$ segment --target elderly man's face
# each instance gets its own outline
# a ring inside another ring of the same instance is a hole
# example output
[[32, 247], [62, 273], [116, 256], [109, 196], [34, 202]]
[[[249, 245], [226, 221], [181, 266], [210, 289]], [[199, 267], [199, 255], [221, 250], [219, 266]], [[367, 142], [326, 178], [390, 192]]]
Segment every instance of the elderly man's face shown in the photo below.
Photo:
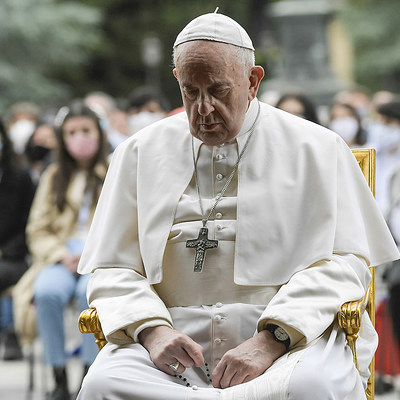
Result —
[[184, 104], [189, 120], [191, 134], [202, 141], [207, 145], [220, 145], [232, 139], [240, 132], [249, 103], [256, 95], [259, 83], [263, 75], [262, 67], [256, 67], [246, 70], [236, 55], [234, 47], [223, 43], [199, 40], [185, 43], [179, 46], [174, 74], [179, 82]]

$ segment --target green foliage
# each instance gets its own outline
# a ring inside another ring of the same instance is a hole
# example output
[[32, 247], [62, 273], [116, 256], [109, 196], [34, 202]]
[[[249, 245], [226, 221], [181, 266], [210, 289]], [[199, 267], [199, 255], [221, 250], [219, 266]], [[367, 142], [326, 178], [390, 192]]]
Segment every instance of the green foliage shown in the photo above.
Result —
[[[353, 0], [344, 8], [342, 14], [353, 43], [355, 60], [354, 74], [357, 82], [365, 85], [373, 90], [378, 90], [383, 88], [391, 90], [400, 90], [400, 31], [399, 27], [400, 5], [400, 0]], [[397, 87], [393, 88], [393, 82]]]
[[79, 3], [66, 1], [60, 2], [53, 0], [1, 0], [0, 5], [0, 112], [16, 101], [29, 100], [44, 104], [63, 101], [75, 91], [66, 83], [54, 77], [54, 71], [61, 67], [65, 69], [80, 68], [88, 62], [91, 52], [99, 46], [101, 34], [97, 27], [101, 18], [100, 10]]

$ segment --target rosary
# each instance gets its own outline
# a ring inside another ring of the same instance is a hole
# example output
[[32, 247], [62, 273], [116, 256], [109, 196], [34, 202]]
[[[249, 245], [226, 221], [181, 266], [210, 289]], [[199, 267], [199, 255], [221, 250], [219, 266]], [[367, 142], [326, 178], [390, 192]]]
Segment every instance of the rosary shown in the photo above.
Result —
[[257, 115], [253, 124], [249, 130], [250, 131], [249, 135], [241, 152], [238, 157], [238, 159], [234, 166], [232, 171], [220, 193], [216, 196], [216, 200], [209, 213], [205, 219], [204, 216], [204, 211], [201, 198], [199, 184], [197, 169], [197, 163], [195, 155], [193, 137], [192, 138], [192, 151], [194, 167], [196, 187], [198, 196], [201, 213], [203, 217], [202, 222], [202, 226], [196, 239], [190, 239], [186, 241], [186, 248], [195, 248], [194, 272], [202, 272], [204, 263], [206, 250], [213, 249], [218, 247], [218, 240], [212, 240], [208, 238], [208, 232], [207, 223], [210, 217], [219, 203], [232, 180], [237, 169], [240, 161], [248, 145], [250, 139], [252, 135], [260, 113], [260, 105], [258, 102], [258, 110]]

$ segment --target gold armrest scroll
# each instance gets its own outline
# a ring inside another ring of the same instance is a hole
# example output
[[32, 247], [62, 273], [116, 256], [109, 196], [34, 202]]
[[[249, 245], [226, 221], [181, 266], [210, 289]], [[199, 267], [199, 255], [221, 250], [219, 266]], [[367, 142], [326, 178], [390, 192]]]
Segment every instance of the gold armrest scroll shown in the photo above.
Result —
[[340, 308], [338, 315], [338, 322], [340, 327], [344, 330], [346, 334], [346, 338], [350, 348], [353, 354], [354, 363], [357, 369], [359, 368], [358, 363], [356, 349], [356, 342], [361, 325], [362, 315], [366, 309], [370, 298], [371, 292], [371, 288], [369, 287], [363, 299], [344, 303]]
[[80, 332], [84, 334], [92, 333], [96, 340], [96, 344], [98, 345], [99, 351], [105, 346], [107, 342], [103, 333], [101, 325], [96, 308], [90, 308], [81, 312], [78, 323]]

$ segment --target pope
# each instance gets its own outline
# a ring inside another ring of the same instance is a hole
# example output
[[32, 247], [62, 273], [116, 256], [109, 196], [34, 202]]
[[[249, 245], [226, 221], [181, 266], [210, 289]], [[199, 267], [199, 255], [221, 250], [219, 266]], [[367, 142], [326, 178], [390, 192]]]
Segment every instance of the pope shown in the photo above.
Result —
[[211, 13], [194, 18], [177, 36], [173, 51], [174, 66], [173, 73], [179, 84], [185, 111], [152, 124], [118, 146], [114, 154], [79, 266], [80, 273], [92, 273], [88, 288], [88, 303], [97, 309], [108, 344], [100, 352], [84, 380], [78, 399], [167, 399], [220, 399], [295, 400], [323, 399], [364, 400], [369, 364], [377, 345], [377, 337], [370, 320], [364, 315], [358, 349], [360, 372], [356, 370], [344, 333], [335, 320], [340, 304], [363, 297], [371, 278], [368, 268], [399, 258], [398, 250], [351, 151], [338, 135], [320, 126], [260, 102], [256, 96], [265, 71], [254, 63], [254, 48], [248, 33], [236, 22], [223, 14]]

